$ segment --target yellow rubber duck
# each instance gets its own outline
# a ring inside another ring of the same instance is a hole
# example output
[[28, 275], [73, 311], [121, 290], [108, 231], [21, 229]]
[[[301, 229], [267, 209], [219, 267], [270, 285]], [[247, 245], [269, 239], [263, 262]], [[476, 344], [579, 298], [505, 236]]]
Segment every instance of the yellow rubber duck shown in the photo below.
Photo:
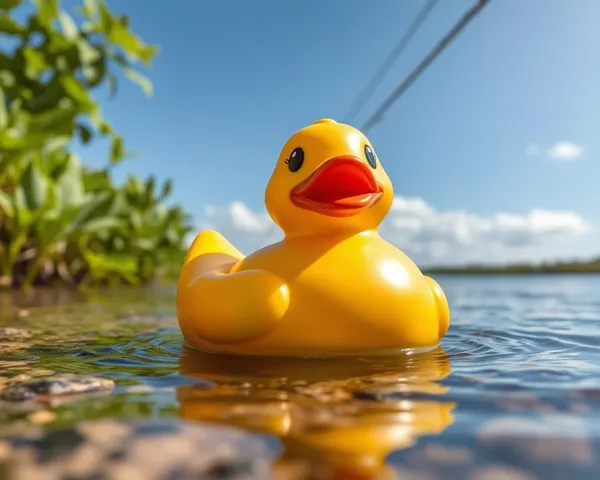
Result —
[[210, 230], [200, 232], [189, 249], [178, 281], [177, 314], [186, 343], [204, 351], [246, 355], [271, 355], [317, 357], [378, 354], [397, 350], [436, 346], [449, 328], [449, 307], [444, 293], [436, 281], [424, 275], [407, 255], [380, 237], [377, 230], [391, 206], [394, 194], [392, 184], [368, 139], [357, 129], [330, 119], [321, 119], [295, 133], [284, 145], [266, 189], [265, 200], [268, 213], [285, 234], [284, 240], [245, 256], [217, 232]]

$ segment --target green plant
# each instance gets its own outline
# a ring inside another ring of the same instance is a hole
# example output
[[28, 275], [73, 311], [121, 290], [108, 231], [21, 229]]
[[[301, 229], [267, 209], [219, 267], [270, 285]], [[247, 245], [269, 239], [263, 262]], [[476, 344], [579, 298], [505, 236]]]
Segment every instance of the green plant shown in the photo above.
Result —
[[[172, 190], [171, 182], [167, 181], [157, 195], [153, 177], [144, 182], [132, 175], [123, 186], [113, 186], [109, 168], [127, 157], [123, 139], [102, 116], [100, 106], [91, 96], [91, 91], [107, 82], [114, 93], [117, 84], [115, 70], [119, 69], [131, 80], [139, 84], [148, 95], [152, 90], [151, 82], [132, 67], [137, 63], [149, 65], [157, 48], [147, 45], [128, 29], [128, 17], [113, 15], [102, 0], [85, 0], [76, 20], [60, 7], [58, 0], [33, 0], [33, 10], [24, 24], [13, 19], [15, 9], [26, 7], [21, 0], [0, 0], [0, 33], [10, 37], [16, 45], [11, 51], [0, 51], [0, 274], [4, 284], [27, 286], [59, 279], [67, 283], [121, 281], [136, 283], [148, 281], [179, 263], [183, 255], [184, 238], [191, 229], [189, 216], [179, 207], [166, 207], [163, 202]], [[69, 147], [77, 137], [84, 145], [100, 137], [109, 137], [111, 146], [107, 168], [98, 170], [86, 169]]]

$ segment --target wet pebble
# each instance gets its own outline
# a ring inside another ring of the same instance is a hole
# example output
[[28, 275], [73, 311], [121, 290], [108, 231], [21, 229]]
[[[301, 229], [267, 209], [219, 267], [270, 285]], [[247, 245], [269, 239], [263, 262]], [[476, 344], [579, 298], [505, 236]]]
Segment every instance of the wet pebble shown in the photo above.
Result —
[[30, 389], [26, 386], [17, 385], [13, 385], [6, 388], [0, 392], [0, 399], [9, 402], [20, 402], [30, 400], [35, 398], [35, 393]]
[[154, 479], [215, 479], [248, 480], [269, 478], [273, 454], [265, 443], [258, 437], [233, 428], [212, 426], [195, 423], [162, 422], [158, 423], [123, 423], [113, 420], [84, 421], [71, 429], [50, 430], [40, 439], [29, 440], [13, 439], [11, 443], [0, 444], [10, 460], [7, 480], [20, 480], [26, 478], [42, 478], [50, 480], [66, 478], [103, 478], [115, 480]]
[[42, 425], [50, 423], [54, 421], [57, 417], [55, 413], [45, 410], [41, 410], [32, 413], [28, 416], [28, 420], [32, 423], [38, 425]]
[[21, 382], [11, 383], [6, 386], [0, 393], [0, 399], [9, 402], [22, 402], [35, 399], [42, 400], [53, 397], [58, 396], [85, 394], [110, 391], [114, 388], [114, 381], [87, 375], [62, 374], [30, 379]]
[[431, 462], [435, 463], [450, 464], [468, 464], [472, 459], [471, 452], [466, 448], [458, 446], [453, 447], [441, 445], [432, 444], [424, 448], [424, 456], [427, 462], [427, 464]]
[[533, 394], [518, 394], [520, 395], [506, 396], [502, 396], [494, 401], [506, 411], [513, 412], [537, 412], [541, 413], [548, 412], [554, 412], [557, 410], [553, 405], [545, 403]]
[[[556, 414], [542, 417], [534, 420], [516, 417], [512, 418], [506, 417], [488, 421], [481, 427], [477, 433], [478, 440], [483, 444], [496, 447], [506, 446], [524, 453], [530, 458], [542, 463], [559, 461], [582, 465], [591, 465], [594, 460], [594, 451], [591, 439], [588, 434], [585, 421], [577, 417]], [[564, 448], [567, 441], [570, 448]]]
[[20, 341], [10, 341], [8, 342], [4, 342], [0, 343], [0, 355], [6, 355], [13, 354], [16, 352], [28, 349], [33, 344], [29, 343]]
[[517, 468], [501, 465], [496, 466], [490, 466], [477, 469], [470, 473], [468, 480], [504, 480], [508, 479], [513, 480], [535, 480], [536, 477], [525, 471]]
[[20, 329], [9, 327], [0, 328], [0, 338], [28, 338], [32, 336], [32, 332], [30, 330]]
[[411, 470], [403, 468], [398, 468], [395, 473], [397, 479], [408, 480], [438, 480], [441, 478], [433, 472], [416, 470]]
[[0, 442], [0, 462], [4, 462], [8, 461], [11, 457], [12, 452], [12, 448], [10, 444], [6, 441], [2, 440]]
[[90, 443], [96, 444], [100, 446], [109, 446], [113, 444], [119, 444], [124, 442], [124, 440], [132, 434], [133, 430], [130, 425], [110, 419], [106, 419], [101, 421], [96, 421], [82, 422], [74, 428]]

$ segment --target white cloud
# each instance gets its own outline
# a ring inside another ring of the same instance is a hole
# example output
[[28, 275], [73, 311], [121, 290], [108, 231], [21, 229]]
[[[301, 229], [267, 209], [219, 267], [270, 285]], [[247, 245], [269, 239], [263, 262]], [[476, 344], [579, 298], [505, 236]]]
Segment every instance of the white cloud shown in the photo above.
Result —
[[581, 157], [583, 151], [582, 147], [574, 144], [567, 141], [561, 141], [556, 144], [546, 152], [546, 156], [551, 159], [565, 161], [570, 161], [575, 160]]
[[[212, 205], [207, 205], [204, 209], [204, 218], [200, 221], [199, 229], [215, 229], [228, 238], [237, 248], [247, 252], [271, 242], [280, 232], [278, 228], [272, 221], [266, 212], [259, 214], [255, 213], [245, 204], [239, 201], [235, 201], [224, 207], [219, 207]], [[196, 234], [193, 233], [190, 240], [190, 244]]]
[[[588, 225], [576, 212], [536, 209], [524, 214], [500, 212], [486, 217], [463, 210], [439, 211], [420, 198], [410, 198], [398, 196], [394, 201], [391, 209], [380, 229], [381, 235], [404, 251], [419, 264], [457, 264], [469, 262], [494, 263], [520, 261], [533, 261], [559, 255], [567, 240], [580, 236], [588, 231]], [[282, 234], [265, 212], [258, 215], [241, 202], [235, 202], [224, 208], [210, 207], [205, 210], [206, 221], [199, 228], [215, 228], [229, 238], [238, 248], [247, 253], [281, 238]]]
[[526, 155], [530, 157], [539, 155], [541, 151], [541, 149], [539, 145], [532, 143], [528, 145], [527, 145], [525, 149], [525, 150]]

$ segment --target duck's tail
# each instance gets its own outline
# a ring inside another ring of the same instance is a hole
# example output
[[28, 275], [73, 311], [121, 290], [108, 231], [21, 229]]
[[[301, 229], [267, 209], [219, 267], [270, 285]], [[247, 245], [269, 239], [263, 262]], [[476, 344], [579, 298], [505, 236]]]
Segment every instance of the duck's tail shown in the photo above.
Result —
[[194, 240], [188, 251], [184, 261], [184, 265], [202, 255], [212, 254], [225, 255], [234, 259], [236, 262], [244, 258], [244, 255], [231, 244], [224, 236], [213, 230], [206, 230], [199, 233]]
[[186, 285], [200, 275], [208, 273], [229, 273], [235, 264], [237, 264], [245, 256], [240, 252], [218, 232], [210, 230], [206, 230], [199, 233], [194, 240], [185, 257], [179, 281], [180, 286]]
[[433, 292], [438, 313], [439, 329], [439, 334], [440, 340], [445, 335], [449, 327], [450, 321], [450, 312], [448, 302], [445, 294], [440, 285], [431, 277], [425, 276]]

